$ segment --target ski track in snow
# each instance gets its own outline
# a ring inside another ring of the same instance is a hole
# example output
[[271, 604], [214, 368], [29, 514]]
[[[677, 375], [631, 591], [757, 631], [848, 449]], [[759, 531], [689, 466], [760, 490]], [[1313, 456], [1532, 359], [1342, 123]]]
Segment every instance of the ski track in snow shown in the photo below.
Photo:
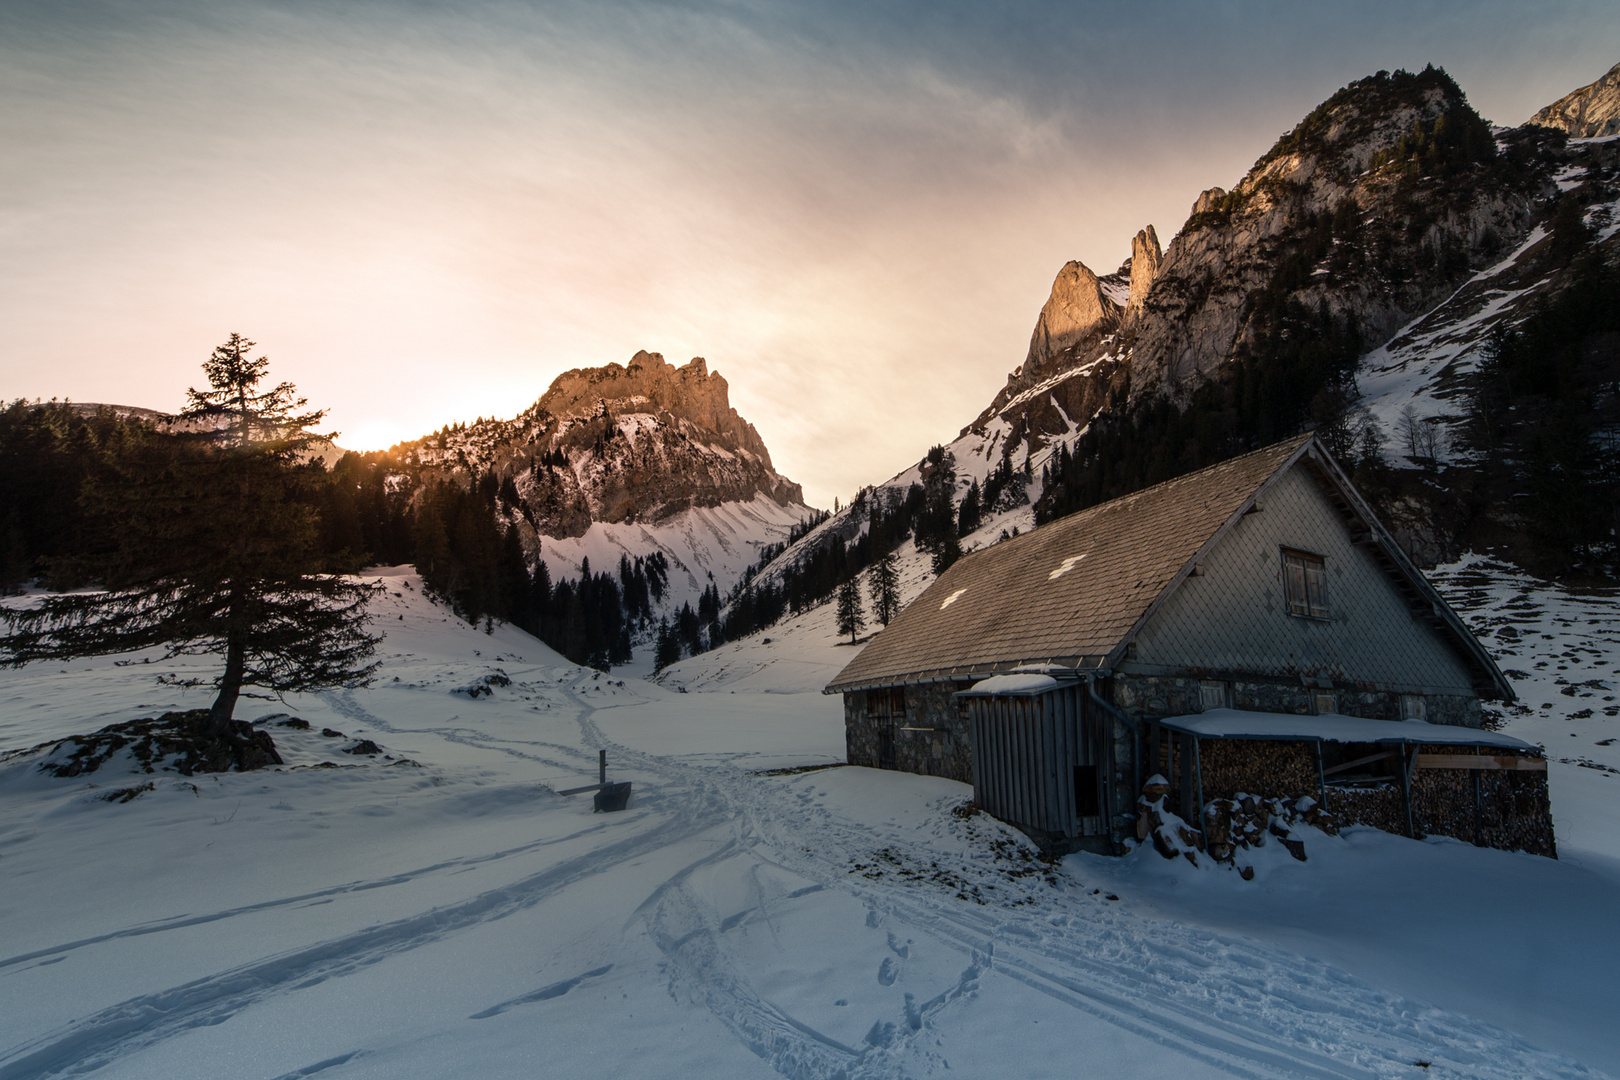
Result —
[[[929, 1037], [958, 1010], [1016, 984], [1084, 1015], [1235, 1077], [1410, 1077], [1417, 1059], [1433, 1063], [1428, 1075], [1506, 1078], [1599, 1076], [1571, 1059], [1538, 1050], [1507, 1031], [1372, 987], [1341, 970], [1262, 944], [1133, 912], [1091, 894], [1069, 876], [1010, 878], [1002, 865], [931, 844], [928, 836], [849, 819], [816, 803], [801, 783], [755, 776], [734, 765], [697, 765], [614, 742], [597, 722], [608, 710], [645, 708], [656, 703], [635, 688], [612, 704], [588, 699], [595, 677], [583, 670], [552, 689], [574, 710], [582, 745], [503, 737], [469, 726], [401, 728], [368, 710], [352, 692], [323, 696], [336, 713], [378, 732], [422, 734], [575, 774], [589, 768], [599, 748], [657, 793], [623, 816], [526, 845], [431, 863], [411, 871], [212, 912], [156, 921], [0, 960], [0, 972], [118, 938], [154, 935], [363, 890], [383, 889], [584, 840], [589, 847], [510, 883], [452, 902], [134, 997], [0, 1052], [0, 1079], [86, 1074], [198, 1028], [221, 1024], [251, 1008], [519, 913], [630, 860], [719, 829], [731, 837], [653, 887], [635, 914], [663, 957], [672, 995], [701, 1005], [747, 1049], [791, 1080], [931, 1076], [950, 1068]], [[774, 935], [797, 901], [830, 890], [852, 897], [867, 910], [867, 925], [891, 927], [880, 983], [919, 940], [961, 956], [960, 976], [925, 1001], [907, 994], [904, 1016], [874, 1015], [865, 1042], [852, 1046], [772, 1000], [755, 986], [730, 945], [733, 930], [757, 922]], [[692, 883], [695, 875], [734, 860], [747, 865], [755, 903], [725, 911]], [[487, 1019], [522, 1004], [550, 1000], [610, 971], [612, 962], [490, 1005], [469, 1018]], [[870, 864], [881, 848], [902, 866], [950, 867], [952, 883], [853, 869]], [[998, 825], [955, 823], [946, 798], [937, 800], [934, 836], [958, 842], [974, 827], [1013, 837]], [[305, 1077], [362, 1059], [358, 1049], [284, 1075]], [[959, 896], [965, 887], [995, 898], [982, 906]]]
[[910, 1031], [888, 1045], [849, 1049], [761, 1000], [726, 962], [721, 940], [725, 921], [672, 878], [642, 907], [649, 928], [689, 991], [781, 1074], [798, 1080], [911, 1075], [906, 1052], [912, 1034], [992, 969], [1062, 1003], [1241, 1077], [1365, 1077], [1409, 1074], [1413, 1061], [1423, 1057], [1478, 1078], [1598, 1075], [1577, 1063], [1541, 1053], [1506, 1032], [1374, 989], [1333, 968], [1211, 933], [1123, 918], [1123, 929], [1074, 922], [1057, 936], [1038, 918], [1009, 909], [971, 907], [920, 889], [851, 886], [848, 865], [873, 849], [870, 829], [814, 810], [776, 785], [651, 757], [605, 739], [588, 706], [579, 719], [587, 741], [640, 768], [698, 788], [709, 787], [728, 805], [742, 844], [757, 859], [827, 887], [849, 890], [874, 910], [959, 952], [969, 961], [957, 990], [918, 1008], [908, 1019]]

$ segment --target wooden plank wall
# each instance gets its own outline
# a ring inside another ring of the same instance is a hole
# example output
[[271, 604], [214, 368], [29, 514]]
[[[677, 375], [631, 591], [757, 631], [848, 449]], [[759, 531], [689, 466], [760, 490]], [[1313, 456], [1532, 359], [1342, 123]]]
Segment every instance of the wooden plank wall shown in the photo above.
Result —
[[971, 738], [974, 763], [974, 799], [981, 809], [1000, 819], [1037, 832], [1073, 837], [1081, 835], [1082, 825], [1075, 803], [1074, 770], [1076, 766], [1097, 766], [1096, 743], [1085, 722], [1079, 689], [1067, 687], [1034, 697], [995, 697], [971, 699]]

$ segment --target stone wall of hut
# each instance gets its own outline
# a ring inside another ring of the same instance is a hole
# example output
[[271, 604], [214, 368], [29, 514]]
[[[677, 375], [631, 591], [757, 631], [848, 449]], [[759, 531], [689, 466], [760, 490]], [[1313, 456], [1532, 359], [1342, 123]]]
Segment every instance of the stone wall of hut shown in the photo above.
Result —
[[[967, 715], [953, 699], [954, 692], [971, 684], [931, 683], [904, 687], [905, 715], [872, 715], [868, 708], [867, 692], [859, 691], [844, 693], [847, 761], [851, 764], [938, 776], [972, 784], [973, 775]], [[884, 761], [886, 740], [892, 745], [892, 765]]]

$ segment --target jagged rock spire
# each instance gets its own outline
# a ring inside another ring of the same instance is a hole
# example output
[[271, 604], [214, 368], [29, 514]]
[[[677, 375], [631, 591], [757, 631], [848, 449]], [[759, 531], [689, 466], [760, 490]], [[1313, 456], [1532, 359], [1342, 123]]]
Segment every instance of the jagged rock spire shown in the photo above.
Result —
[[1089, 268], [1076, 260], [1064, 265], [1055, 279], [1049, 299], [1042, 309], [1033, 332], [1028, 354], [1022, 372], [1027, 378], [1049, 369], [1053, 362], [1074, 346], [1099, 331], [1105, 332], [1118, 323], [1121, 308], [1104, 294], [1098, 278]]
[[1150, 223], [1133, 238], [1130, 265], [1130, 289], [1124, 317], [1128, 323], [1137, 315], [1159, 269], [1163, 253], [1154, 228]]

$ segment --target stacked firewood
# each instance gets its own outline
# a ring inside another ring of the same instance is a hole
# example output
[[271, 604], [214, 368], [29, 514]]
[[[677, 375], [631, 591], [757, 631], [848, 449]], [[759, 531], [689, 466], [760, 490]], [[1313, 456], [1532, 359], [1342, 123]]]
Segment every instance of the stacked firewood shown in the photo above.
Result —
[[1192, 828], [1180, 817], [1165, 807], [1165, 799], [1170, 791], [1169, 781], [1162, 775], [1156, 773], [1145, 782], [1136, 807], [1136, 835], [1139, 843], [1151, 839], [1156, 850], [1167, 859], [1183, 857], [1195, 866], [1198, 865], [1197, 853], [1204, 850], [1204, 838], [1198, 830]]
[[1232, 797], [1241, 792], [1263, 790], [1288, 798], [1317, 794], [1319, 787], [1319, 777], [1314, 748], [1306, 742], [1257, 740], [1206, 740], [1200, 742], [1200, 768], [1205, 798]]
[[[1204, 808], [1204, 822], [1209, 854], [1219, 862], [1235, 863], [1242, 851], [1265, 846], [1269, 838], [1275, 838], [1297, 860], [1306, 861], [1304, 840], [1294, 827], [1300, 823], [1309, 824], [1331, 835], [1338, 832], [1338, 822], [1311, 795], [1303, 795], [1290, 799], [1240, 793], [1232, 798], [1210, 800]], [[1246, 880], [1253, 876], [1252, 866], [1239, 867]]]
[[1342, 824], [1368, 826], [1399, 835], [1405, 835], [1407, 831], [1407, 817], [1401, 789], [1396, 783], [1383, 783], [1367, 787], [1329, 786], [1324, 793], [1329, 809]]

